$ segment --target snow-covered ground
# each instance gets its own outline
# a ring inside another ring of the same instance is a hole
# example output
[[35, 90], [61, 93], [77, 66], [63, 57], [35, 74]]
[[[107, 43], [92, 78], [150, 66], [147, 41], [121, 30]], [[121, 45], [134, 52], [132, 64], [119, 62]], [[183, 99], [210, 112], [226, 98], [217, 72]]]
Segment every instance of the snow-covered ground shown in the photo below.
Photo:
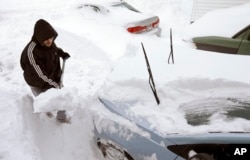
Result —
[[[18, 159], [33, 160], [50, 160], [59, 159], [64, 160], [69, 159], [80, 160], [84, 159], [99, 160], [101, 156], [93, 142], [93, 118], [101, 120], [105, 116], [111, 117], [115, 116], [106, 110], [98, 100], [98, 96], [113, 100], [129, 101], [136, 100], [139, 104], [128, 111], [135, 116], [147, 119], [151, 127], [162, 133], [178, 132], [184, 134], [188, 134], [212, 131], [250, 131], [250, 120], [241, 118], [228, 119], [224, 114], [223, 110], [212, 115], [209, 123], [201, 126], [193, 126], [188, 123], [184, 113], [188, 110], [201, 110], [195, 101], [205, 99], [202, 103], [214, 98], [225, 98], [230, 97], [250, 100], [250, 74], [248, 74], [250, 57], [246, 56], [229, 55], [195, 50], [181, 39], [189, 40], [193, 36], [212, 34], [228, 36], [249, 24], [250, 3], [239, 7], [212, 12], [190, 26], [188, 22], [191, 14], [192, 4], [189, 0], [158, 0], [153, 2], [145, 0], [138, 1], [134, 0], [126, 0], [143, 12], [157, 15], [161, 18], [162, 37], [157, 37], [153, 35], [130, 35], [118, 24], [112, 23], [112, 15], [100, 15], [96, 16], [94, 12], [80, 10], [79, 6], [86, 0], [76, 0], [72, 1], [62, 0], [2, 0], [0, 8], [0, 50], [1, 54], [0, 65], [0, 153], [0, 160], [14, 160]], [[71, 58], [67, 61], [64, 78], [64, 88], [60, 90], [53, 89], [35, 98], [23, 79], [19, 61], [21, 52], [32, 36], [35, 22], [41, 18], [45, 19], [55, 27], [59, 34], [55, 43], [71, 54]], [[32, 112], [43, 111], [54, 108], [67, 109], [72, 116], [72, 124], [61, 124], [43, 114]], [[142, 41], [148, 55], [161, 104], [157, 106], [148, 84], [148, 76], [141, 46]], [[175, 64], [166, 64], [169, 52], [169, 32], [170, 26], [173, 30], [174, 52]], [[109, 0], [95, 0], [100, 3]]]

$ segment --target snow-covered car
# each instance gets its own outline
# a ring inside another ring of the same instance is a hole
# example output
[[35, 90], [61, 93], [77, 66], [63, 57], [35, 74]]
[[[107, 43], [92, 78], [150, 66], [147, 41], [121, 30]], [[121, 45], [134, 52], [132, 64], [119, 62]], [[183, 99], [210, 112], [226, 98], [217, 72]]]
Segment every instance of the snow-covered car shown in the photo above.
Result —
[[102, 14], [106, 16], [112, 16], [113, 22], [110, 23], [119, 23], [129, 32], [134, 34], [143, 33], [155, 34], [159, 36], [160, 36], [161, 32], [161, 28], [159, 26], [160, 20], [158, 16], [145, 14], [139, 11], [132, 6], [126, 2], [122, 1], [113, 1], [115, 2], [110, 2], [98, 4], [94, 3], [89, 3], [81, 4], [78, 8], [78, 9], [85, 10], [89, 9], [93, 11], [97, 14]]
[[[250, 87], [248, 85], [235, 82], [211, 81], [204, 79], [198, 80], [194, 79], [181, 81], [177, 84], [184, 87], [173, 90], [167, 85], [160, 84], [167, 87], [157, 92], [152, 74], [157, 83], [160, 77], [165, 82], [167, 77], [164, 73], [168, 74], [175, 73], [174, 66], [172, 71], [162, 72], [163, 68], [170, 68], [167, 62], [167, 56], [155, 53], [154, 55], [147, 54], [149, 59], [145, 58], [151, 65], [140, 65], [144, 58], [143, 54], [124, 58], [114, 69], [106, 90], [104, 89], [103, 94], [99, 95], [100, 106], [99, 111], [104, 108], [104, 112], [108, 111], [110, 114], [104, 115], [102, 119], [99, 114], [94, 123], [95, 142], [106, 160], [112, 160], [235, 160], [233, 159], [247, 160], [249, 156], [250, 144], [250, 134], [248, 126], [250, 118], [250, 97], [248, 90], [242, 89]], [[215, 61], [218, 57], [230, 55], [213, 55], [204, 53], [199, 51], [203, 55], [210, 55], [216, 59], [210, 60], [206, 58], [207, 65], [220, 66], [221, 61], [216, 65]], [[143, 69], [148, 70], [149, 75], [142, 75]], [[184, 69], [188, 70], [190, 64], [187, 61], [188, 65], [184, 65]], [[240, 59], [240, 56], [236, 56], [233, 60]], [[178, 58], [183, 58], [183, 55], [190, 54], [187, 52]], [[147, 88], [152, 88], [154, 95]], [[147, 85], [149, 76], [150, 87]], [[157, 103], [153, 102], [153, 95]], [[218, 89], [213, 85], [219, 85]], [[195, 91], [191, 91], [191, 85]], [[185, 101], [177, 104], [177, 101]], [[197, 51], [193, 49], [190, 53]], [[197, 58], [195, 53], [193, 59]], [[178, 98], [183, 96], [184, 100]], [[159, 71], [159, 74], [153, 71]], [[162, 61], [163, 65], [159, 65]], [[200, 89], [202, 91], [196, 92]], [[133, 74], [134, 76], [128, 77]]]
[[[102, 152], [105, 158], [109, 160], [138, 160], [151, 159], [149, 158], [160, 160], [185, 160], [232, 160], [234, 159], [247, 160], [250, 155], [249, 153], [250, 145], [250, 133], [236, 132], [214, 132], [199, 134], [186, 135], [182, 133], [174, 133], [166, 135], [162, 135], [148, 128], [145, 124], [146, 119], [140, 120], [126, 114], [126, 109], [137, 103], [131, 102], [114, 102], [100, 98], [100, 102], [108, 109], [112, 112], [136, 124], [140, 131], [140, 134], [135, 130], [119, 123], [114, 120], [111, 120], [114, 128], [107, 127], [106, 129], [98, 130], [95, 127], [96, 143], [97, 145]], [[244, 101], [241, 99], [227, 99], [235, 104], [234, 108], [231, 107], [231, 113], [236, 114], [240, 112], [250, 112], [250, 101]], [[205, 100], [198, 102], [194, 105], [193, 103], [187, 104], [183, 108], [197, 108], [197, 105], [211, 105], [216, 107], [215, 102], [219, 101], [225, 105], [225, 99], [223, 99], [213, 101], [207, 101]], [[201, 116], [198, 112], [192, 114], [191, 117], [189, 112], [190, 122], [194, 125], [200, 125], [208, 119], [208, 116], [204, 116], [201, 121]], [[200, 118], [192, 119], [196, 116], [200, 116]], [[129, 135], [126, 139], [124, 135]], [[242, 111], [241, 107], [245, 107]], [[218, 110], [214, 110], [215, 113]]]
[[195, 37], [192, 39], [194, 44], [195, 44], [197, 49], [211, 51], [218, 52], [235, 54], [250, 55], [250, 25], [247, 26], [238, 32], [233, 36], [231, 38], [227, 37], [211, 36], [199, 37]]

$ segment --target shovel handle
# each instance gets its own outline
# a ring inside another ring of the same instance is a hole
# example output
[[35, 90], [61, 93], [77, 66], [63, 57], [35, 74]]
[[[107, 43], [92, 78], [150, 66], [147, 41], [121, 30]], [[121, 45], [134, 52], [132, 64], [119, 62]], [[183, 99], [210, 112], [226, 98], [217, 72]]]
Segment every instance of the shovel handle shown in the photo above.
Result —
[[62, 70], [61, 76], [60, 79], [60, 84], [59, 85], [61, 89], [63, 86], [63, 79], [65, 67], [66, 59], [63, 59]]

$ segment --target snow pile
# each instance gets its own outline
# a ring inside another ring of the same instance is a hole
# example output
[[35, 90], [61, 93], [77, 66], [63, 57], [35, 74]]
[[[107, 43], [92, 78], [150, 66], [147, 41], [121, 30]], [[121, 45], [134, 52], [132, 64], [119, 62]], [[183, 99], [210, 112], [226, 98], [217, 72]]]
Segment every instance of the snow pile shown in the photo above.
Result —
[[[34, 155], [38, 152], [34, 146], [29, 131], [26, 130], [25, 121], [24, 117], [22, 117], [24, 111], [22, 109], [24, 101], [22, 100], [27, 100], [25, 103], [31, 107], [30, 99], [21, 99], [19, 94], [13, 92], [7, 91], [3, 88], [1, 88], [0, 95], [1, 93], [0, 101], [1, 99], [0, 111], [1, 109], [0, 116], [1, 123], [0, 132], [0, 137], [1, 141], [0, 146], [0, 155], [1, 159], [17, 159], [21, 157], [26, 158], [24, 159], [30, 160], [35, 159]], [[31, 110], [26, 110], [29, 111]]]
[[45, 93], [40, 94], [35, 100], [33, 104], [34, 108], [34, 113], [43, 112], [48, 112], [62, 110], [73, 111], [77, 109], [73, 107], [78, 107], [80, 106], [80, 102], [78, 98], [79, 96], [76, 89], [72, 88], [63, 88], [60, 90], [56, 89], [52, 89]]
[[[113, 128], [107, 117], [132, 128], [137, 127], [122, 118], [107, 111], [99, 101], [97, 96], [116, 101], [129, 101], [135, 104], [126, 113], [147, 126], [163, 134], [177, 132], [185, 134], [197, 133], [217, 130], [228, 131], [234, 129], [238, 131], [250, 131], [250, 120], [242, 118], [227, 119], [221, 112], [210, 117], [209, 123], [199, 126], [193, 126], [188, 123], [185, 115], [190, 108], [189, 103], [195, 104], [196, 100], [220, 97], [240, 97], [248, 100], [250, 96], [250, 77], [248, 73], [249, 63], [249, 57], [214, 53], [194, 50], [182, 42], [181, 37], [188, 23], [192, 4], [187, 0], [160, 0], [156, 2], [127, 0], [139, 10], [152, 14], [158, 14], [161, 20], [162, 38], [151, 35], [132, 35], [127, 33], [120, 22], [113, 23], [113, 15], [97, 15], [93, 12], [80, 10], [79, 5], [86, 1], [77, 0], [69, 2], [65, 0], [34, 0], [13, 1], [2, 0], [0, 8], [0, 27], [1, 31], [0, 44], [1, 57], [0, 62], [0, 123], [0, 159], [7, 160], [23, 159], [27, 160], [86, 159], [96, 160], [103, 159], [93, 140], [93, 119], [97, 122], [100, 128]], [[19, 61], [22, 50], [31, 38], [35, 22], [41, 18], [46, 19], [55, 27], [59, 34], [56, 40], [57, 45], [70, 53], [71, 57], [66, 64], [64, 79], [64, 88], [59, 90], [53, 89], [35, 98], [32, 94], [30, 89], [24, 81]], [[157, 106], [148, 84], [148, 75], [140, 43], [143, 42], [149, 58], [161, 104]], [[59, 109], [64, 109], [72, 111], [72, 124], [59, 124], [54, 117], [49, 118], [43, 113], [39, 113]], [[174, 52], [175, 64], [167, 64], [169, 52], [169, 27], [173, 27]], [[205, 30], [208, 35], [210, 26], [202, 20], [190, 26], [192, 32], [200, 33]], [[234, 9], [234, 13], [242, 13], [242, 17], [237, 20], [247, 23], [249, 4]], [[224, 31], [233, 32], [236, 27], [227, 27]], [[195, 105], [194, 110], [199, 111], [199, 107]], [[224, 15], [223, 19], [232, 19]], [[211, 18], [216, 14], [210, 13]], [[99, 4], [104, 1], [98, 0]]]
[[[231, 37], [239, 31], [250, 24], [250, 22], [249, 18], [245, 18], [250, 14], [249, 6], [250, 8], [250, 3], [249, 3], [231, 8], [229, 8], [218, 10], [213, 11], [206, 14], [189, 27], [186, 32], [189, 38], [191, 37], [206, 36], [210, 35], [217, 36]], [[224, 29], [226, 28], [225, 27], [230, 29]]]

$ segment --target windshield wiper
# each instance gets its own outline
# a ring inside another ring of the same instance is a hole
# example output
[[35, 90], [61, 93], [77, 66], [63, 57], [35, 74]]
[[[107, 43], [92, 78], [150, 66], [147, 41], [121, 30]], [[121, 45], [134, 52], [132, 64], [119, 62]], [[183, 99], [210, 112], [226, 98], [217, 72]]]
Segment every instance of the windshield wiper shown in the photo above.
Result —
[[149, 75], [149, 84], [153, 93], [155, 98], [158, 105], [160, 104], [160, 100], [159, 100], [155, 86], [155, 85], [152, 73], [148, 59], [146, 53], [145, 49], [142, 42], [141, 43], [144, 54], [146, 62], [147, 68]]
[[172, 29], [170, 29], [170, 52], [168, 60], [168, 64], [170, 64], [170, 58], [172, 58], [172, 62], [174, 65], [174, 60], [173, 49], [172, 36]]

